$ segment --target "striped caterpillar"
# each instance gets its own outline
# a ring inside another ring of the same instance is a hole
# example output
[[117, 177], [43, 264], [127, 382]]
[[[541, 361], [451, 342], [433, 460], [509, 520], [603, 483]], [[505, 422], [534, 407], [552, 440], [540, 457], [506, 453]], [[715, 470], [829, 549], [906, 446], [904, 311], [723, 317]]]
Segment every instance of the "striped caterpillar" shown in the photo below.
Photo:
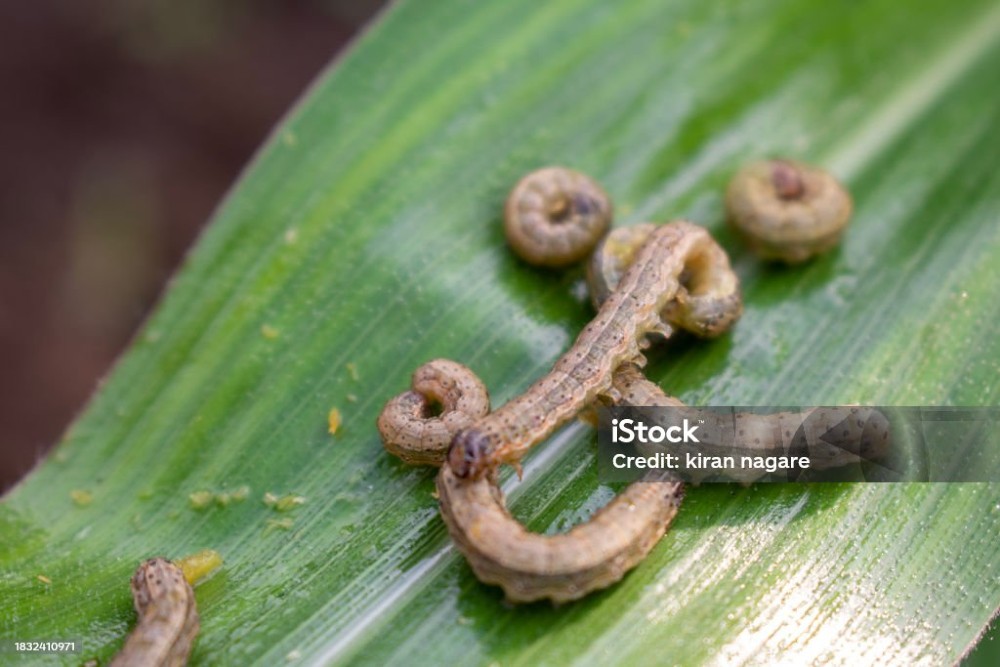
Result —
[[153, 558], [141, 564], [130, 581], [134, 605], [140, 621], [129, 635], [122, 649], [109, 664], [113, 667], [178, 667], [186, 664], [200, 626], [192, 587], [185, 578], [181, 568], [164, 558]]
[[[376, 422], [386, 450], [409, 464], [441, 466], [454, 433], [489, 413], [490, 406], [488, 392], [480, 379], [465, 366], [446, 359], [437, 359], [421, 365], [414, 373], [411, 382], [412, 390], [392, 398], [384, 407]], [[439, 413], [435, 415], [435, 408], [439, 408]]]
[[742, 308], [737, 278], [730, 267], [727, 256], [703, 228], [683, 220], [653, 228], [622, 276], [617, 288], [609, 294], [592, 322], [585, 327], [574, 344], [555, 364], [552, 371], [529, 387], [524, 393], [455, 435], [448, 453], [448, 461], [458, 478], [477, 478], [503, 463], [517, 463], [532, 445], [542, 440], [612, 386], [612, 372], [623, 363], [641, 359], [641, 344], [646, 334], [655, 331], [669, 333], [672, 329], [659, 315], [674, 300], [682, 312], [695, 303], [724, 304], [718, 312], [728, 309], [736, 314], [722, 318], [732, 323]]
[[[683, 484], [669, 473], [655, 472], [634, 483], [590, 519], [563, 535], [545, 536], [528, 531], [506, 509], [503, 494], [498, 485], [495, 470], [477, 479], [459, 479], [444, 459], [444, 449], [439, 449], [441, 469], [436, 480], [440, 509], [451, 536], [481, 581], [501, 586], [511, 602], [527, 602], [547, 598], [557, 603], [573, 600], [618, 581], [648, 554], [665, 532], [676, 513], [682, 497]], [[425, 434], [433, 434], [428, 441], [440, 442], [439, 433], [462, 420], [451, 415], [470, 406], [475, 413], [490, 407], [485, 387], [470, 369], [456, 362], [438, 359], [423, 365], [414, 374], [414, 390], [390, 400], [379, 419], [380, 429], [398, 436], [391, 450], [406, 461], [430, 462]], [[657, 386], [645, 380], [637, 368], [633, 374], [616, 374], [614, 385], [618, 394], [635, 398], [657, 396], [665, 403], [673, 405]], [[441, 414], [421, 417], [392, 408], [406, 394], [425, 392], [441, 401]], [[422, 389], [415, 389], [419, 377]], [[401, 437], [408, 430], [411, 437]]]
[[683, 484], [667, 471], [649, 472], [642, 481], [634, 482], [589, 520], [564, 534], [548, 536], [527, 531], [506, 509], [502, 492], [495, 481], [495, 471], [480, 479], [466, 480], [458, 478], [448, 465], [444, 465], [436, 479], [441, 513], [455, 543], [481, 581], [500, 586], [510, 602], [521, 603], [548, 598], [556, 603], [568, 602], [615, 583], [640, 562], [658, 542], [676, 514], [683, 495]]
[[[679, 278], [683, 288], [660, 311], [661, 326], [656, 332], [668, 338], [673, 329], [684, 329], [702, 338], [714, 338], [729, 329], [742, 313], [742, 303], [735, 275], [730, 271], [706, 271], [701, 267], [694, 265], [686, 268]], [[634, 226], [615, 228], [603, 239], [587, 264], [587, 283], [594, 309], [599, 309], [619, 284], [625, 272], [632, 263], [638, 251], [658, 226], [652, 223], [642, 223]], [[707, 279], [715, 282], [700, 286], [697, 281]], [[716, 256], [707, 256], [710, 261], [718, 261]]]

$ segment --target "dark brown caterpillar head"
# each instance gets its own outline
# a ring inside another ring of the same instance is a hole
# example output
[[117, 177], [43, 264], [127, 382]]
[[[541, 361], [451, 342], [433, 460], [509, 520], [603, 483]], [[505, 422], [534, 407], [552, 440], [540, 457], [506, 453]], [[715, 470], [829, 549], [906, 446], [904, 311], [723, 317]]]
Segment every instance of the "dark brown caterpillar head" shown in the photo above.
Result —
[[806, 185], [803, 178], [801, 169], [795, 164], [787, 160], [775, 159], [770, 162], [771, 176], [771, 181], [776, 194], [780, 199], [787, 200], [800, 199], [806, 195]]
[[461, 478], [469, 478], [478, 479], [488, 468], [492, 446], [490, 440], [486, 434], [475, 428], [467, 428], [458, 432], [453, 439], [448, 452], [448, 462], [455, 475]]

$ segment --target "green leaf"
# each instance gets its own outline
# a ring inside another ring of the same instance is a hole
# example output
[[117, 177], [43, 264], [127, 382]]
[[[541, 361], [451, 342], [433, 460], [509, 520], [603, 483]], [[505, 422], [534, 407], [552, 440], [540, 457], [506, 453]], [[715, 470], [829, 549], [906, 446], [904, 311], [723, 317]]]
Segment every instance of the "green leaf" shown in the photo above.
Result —
[[[675, 341], [652, 354], [649, 375], [687, 402], [703, 404], [871, 404], [992, 405], [998, 402], [1000, 290], [1000, 103], [1000, 10], [989, 0], [842, 3], [554, 0], [549, 3], [441, 1], [396, 3], [323, 77], [278, 129], [216, 215], [156, 312], [57, 450], [0, 504], [0, 635], [6, 638], [82, 639], [83, 655], [49, 657], [67, 663], [114, 654], [134, 620], [127, 580], [141, 558], [215, 548], [227, 561], [222, 572], [197, 588], [203, 627], [192, 661], [198, 664], [312, 664], [338, 661], [525, 664], [579, 662], [942, 664], [956, 660], [976, 638], [1000, 603], [1000, 484], [706, 486], [690, 490], [675, 525], [648, 559], [621, 583], [572, 605], [508, 607], [497, 589], [480, 584], [450, 543], [431, 496], [433, 470], [406, 467], [383, 452], [373, 423], [382, 405], [423, 361], [443, 355], [471, 365], [501, 404], [545, 372], [590, 318], [578, 270], [562, 274], [526, 268], [505, 249], [499, 221], [504, 194], [522, 173], [545, 164], [566, 164], [595, 176], [614, 197], [618, 225], [685, 216], [707, 226], [730, 251], [745, 288], [746, 314], [732, 334], [713, 342]], [[857, 210], [841, 250], [801, 268], [767, 268], [750, 257], [724, 228], [720, 192], [740, 162], [763, 155], [788, 155], [828, 166], [846, 181]], [[534, 530], [560, 530], [610, 497], [597, 481], [592, 431], [573, 424], [530, 458], [511, 506]], [[231, 491], [247, 485], [249, 500], [195, 509], [190, 493]], [[304, 496], [305, 503], [280, 513], [263, 502], [264, 494]], [[344, 417], [337, 435], [327, 433], [326, 414], [336, 406]], [[91, 503], [73, 503], [74, 490], [92, 494]]]

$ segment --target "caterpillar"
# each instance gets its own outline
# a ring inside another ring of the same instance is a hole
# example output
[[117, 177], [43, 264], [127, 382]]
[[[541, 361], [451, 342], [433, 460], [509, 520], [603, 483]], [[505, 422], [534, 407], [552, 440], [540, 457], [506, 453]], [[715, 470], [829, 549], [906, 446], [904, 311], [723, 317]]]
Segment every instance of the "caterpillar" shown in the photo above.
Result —
[[[660, 312], [661, 324], [658, 333], [667, 338], [673, 329], [684, 329], [702, 338], [714, 338], [729, 329], [742, 313], [742, 301], [735, 274], [730, 271], [705, 271], [695, 267], [680, 274], [681, 287], [674, 298], [669, 301]], [[631, 264], [638, 250], [657, 227], [652, 223], [642, 223], [637, 225], [617, 228], [604, 237], [587, 263], [587, 283], [594, 309], [599, 309], [618, 285], [625, 271]], [[712, 263], [721, 262], [720, 258], [714, 254], [705, 258]], [[699, 283], [704, 278], [707, 282]]]
[[111, 667], [178, 667], [186, 664], [200, 626], [193, 589], [178, 566], [163, 558], [154, 558], [141, 563], [130, 581], [134, 605], [139, 618], [137, 625], [129, 635], [123, 647], [110, 663]]
[[561, 267], [575, 263], [588, 255], [609, 227], [612, 217], [612, 207], [609, 197], [597, 183], [582, 173], [562, 167], [546, 167], [527, 174], [517, 183], [508, 196], [504, 210], [504, 227], [508, 243], [517, 255], [529, 263], [540, 266]]
[[454, 473], [460, 478], [478, 478], [501, 463], [517, 463], [532, 445], [540, 441], [611, 387], [613, 371], [623, 363], [642, 360], [640, 343], [650, 331], [671, 331], [660, 317], [660, 312], [675, 298], [684, 310], [687, 294], [739, 303], [737, 279], [724, 252], [704, 229], [686, 221], [677, 221], [654, 228], [635, 255], [634, 261], [622, 275], [617, 288], [607, 296], [593, 321], [584, 328], [574, 344], [556, 363], [551, 371], [505, 405], [456, 433], [449, 449], [448, 460]]
[[452, 438], [457, 431], [489, 413], [490, 405], [488, 391], [479, 378], [466, 367], [448, 359], [436, 359], [422, 365], [412, 374], [412, 389], [389, 400], [378, 417], [377, 426], [386, 450], [410, 464], [439, 466], [443, 462]]
[[476, 480], [461, 480], [446, 463], [435, 478], [441, 514], [455, 543], [481, 581], [500, 586], [509, 601], [519, 603], [548, 598], [556, 603], [568, 602], [615, 583], [640, 562], [658, 542], [676, 514], [683, 496], [683, 484], [669, 472], [657, 471], [632, 484], [586, 522], [564, 534], [548, 536], [530, 532], [506, 510], [502, 492], [496, 482], [496, 471]]
[[[562, 535], [546, 536], [530, 532], [508, 512], [494, 471], [475, 480], [459, 479], [444, 459], [441, 434], [464, 420], [455, 414], [471, 406], [476, 413], [489, 405], [484, 386], [470, 369], [453, 361], [437, 359], [421, 366], [414, 374], [414, 389], [390, 400], [379, 419], [380, 431], [393, 435], [394, 443], [386, 448], [407, 462], [423, 462], [442, 466], [436, 480], [440, 511], [453, 539], [481, 581], [501, 586], [511, 602], [526, 602], [547, 598], [557, 603], [570, 601], [616, 582], [644, 558], [662, 536], [678, 510], [684, 485], [669, 473], [655, 472], [629, 487], [586, 522]], [[666, 404], [675, 404], [655, 385], [645, 380], [637, 368], [633, 374], [616, 374], [615, 387], [619, 395], [649, 401], [650, 394]], [[422, 415], [396, 409], [402, 397], [427, 390], [441, 402], [441, 415]], [[463, 388], [460, 401], [456, 400], [459, 387]]]
[[[562, 604], [617, 582], [643, 559], [663, 535], [676, 514], [683, 496], [683, 483], [669, 471], [652, 471], [629, 487], [586, 522], [561, 535], [547, 536], [530, 532], [508, 512], [494, 469], [478, 479], [460, 479], [445, 461], [435, 481], [440, 510], [452, 538], [480, 581], [502, 587], [508, 600], [518, 603], [546, 599]], [[732, 417], [744, 432], [737, 441], [726, 443], [717, 434], [730, 425], [722, 415], [691, 407], [706, 420], [702, 427], [706, 436], [698, 452], [711, 455], [714, 447], [731, 454], [764, 455], [781, 449], [783, 429], [790, 433], [812, 418], [811, 432], [820, 436], [831, 431], [834, 424], [849, 431], [838, 434], [847, 441], [862, 440], [862, 451], [856, 452], [810, 437], [807, 452], [817, 470], [858, 462], [859, 458], [878, 458], [887, 448], [887, 423], [877, 410], [857, 407], [813, 410], [805, 413], [739, 414]], [[684, 408], [683, 402], [664, 393], [660, 387], [646, 379], [637, 363], [625, 363], [615, 370], [611, 389], [600, 397], [603, 402], [618, 405]], [[452, 378], [452, 384], [472, 384], [473, 372], [452, 361], [447, 369], [467, 376]], [[731, 475], [732, 479], [749, 485], [767, 473], [760, 470], [744, 470]]]
[[790, 264], [801, 263], [835, 246], [839, 241], [848, 223], [852, 210], [852, 199], [842, 185], [828, 172], [803, 163], [785, 159], [774, 159], [751, 163], [740, 169], [728, 185], [725, 199], [728, 221], [743, 237], [752, 251], [764, 259], [779, 260]]

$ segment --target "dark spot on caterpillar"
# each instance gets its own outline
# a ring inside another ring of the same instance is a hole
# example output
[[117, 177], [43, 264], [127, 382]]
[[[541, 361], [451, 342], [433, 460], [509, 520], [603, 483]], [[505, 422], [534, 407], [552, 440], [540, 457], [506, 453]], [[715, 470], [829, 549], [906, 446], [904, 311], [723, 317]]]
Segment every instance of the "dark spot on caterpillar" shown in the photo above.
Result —
[[593, 213], [600, 209], [599, 204], [592, 199], [582, 194], [577, 194], [573, 196], [572, 203], [573, 210], [576, 214], [585, 216]]

